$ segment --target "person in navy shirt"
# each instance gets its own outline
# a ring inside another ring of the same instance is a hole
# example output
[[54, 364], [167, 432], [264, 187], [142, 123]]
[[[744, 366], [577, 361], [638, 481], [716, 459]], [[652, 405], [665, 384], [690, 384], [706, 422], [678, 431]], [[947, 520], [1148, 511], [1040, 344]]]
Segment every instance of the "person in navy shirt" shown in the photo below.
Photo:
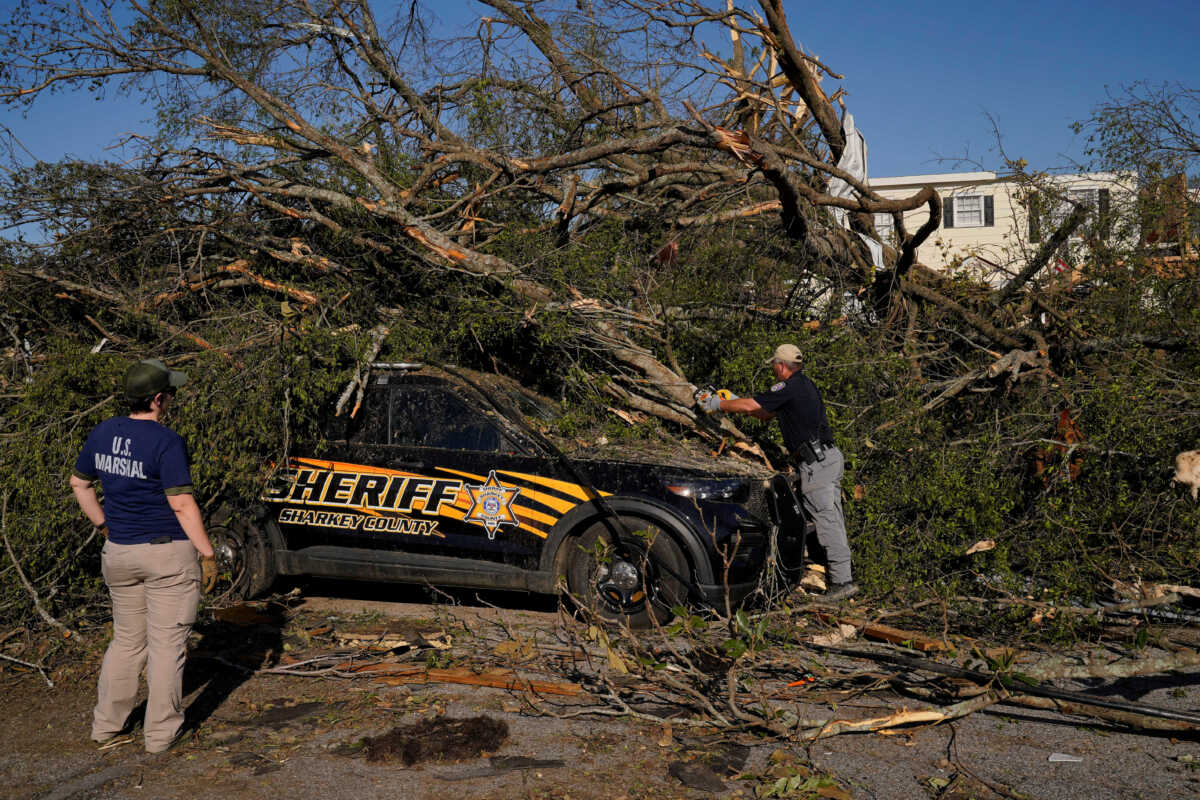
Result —
[[749, 398], [739, 398], [723, 390], [726, 398], [715, 392], [703, 394], [696, 399], [705, 410], [747, 414], [763, 420], [778, 419], [786, 446], [799, 475], [802, 503], [815, 524], [818, 540], [825, 552], [829, 582], [824, 598], [831, 601], [845, 600], [859, 591], [852, 579], [851, 554], [845, 529], [840, 486], [844, 468], [843, 454], [835, 445], [823, 402], [815, 384], [801, 372], [801, 352], [794, 344], [779, 345], [765, 364], [771, 367], [777, 382], [766, 391]]
[[[187, 448], [183, 438], [160, 422], [187, 375], [171, 370], [158, 359], [146, 359], [129, 368], [125, 383], [131, 413], [101, 422], [88, 437], [75, 463], [69, 484], [83, 512], [106, 536], [101, 562], [103, 575], [113, 601], [113, 639], [103, 659], [98, 685], [98, 701], [93, 714], [92, 739], [106, 743], [126, 730], [136, 699], [141, 671], [146, 670], [148, 693], [144, 725], [145, 749], [152, 753], [168, 750], [183, 729], [182, 680], [188, 634], [195, 619], [202, 588], [210, 592], [217, 578], [215, 554], [193, 495]], [[104, 493], [102, 504], [94, 486], [98, 480]]]

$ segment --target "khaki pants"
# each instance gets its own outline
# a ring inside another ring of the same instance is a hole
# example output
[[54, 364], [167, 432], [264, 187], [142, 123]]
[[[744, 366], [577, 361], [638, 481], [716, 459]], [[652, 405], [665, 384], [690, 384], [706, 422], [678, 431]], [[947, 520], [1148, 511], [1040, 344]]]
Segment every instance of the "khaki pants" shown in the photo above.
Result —
[[195, 620], [201, 592], [201, 573], [195, 548], [188, 540], [159, 544], [121, 545], [106, 541], [102, 553], [102, 571], [113, 601], [113, 639], [103, 659], [98, 686], [98, 701], [94, 711], [92, 738], [100, 742], [121, 732], [135, 704], [140, 674], [145, 667], [148, 689], [144, 728], [145, 746], [148, 752], [165, 751], [184, 724], [182, 681], [188, 635]]

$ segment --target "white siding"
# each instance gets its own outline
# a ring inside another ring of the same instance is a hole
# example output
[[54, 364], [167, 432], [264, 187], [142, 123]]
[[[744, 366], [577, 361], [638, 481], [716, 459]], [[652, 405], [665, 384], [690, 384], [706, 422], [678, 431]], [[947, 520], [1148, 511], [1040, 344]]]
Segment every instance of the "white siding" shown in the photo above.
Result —
[[[1011, 177], [999, 177], [989, 172], [974, 172], [925, 175], [875, 179], [871, 185], [884, 199], [908, 198], [927, 185], [932, 185], [944, 199], [967, 196], [991, 196], [993, 206], [993, 225], [945, 228], [944, 221], [918, 250], [918, 260], [931, 269], [947, 271], [964, 270], [973, 277], [998, 284], [1020, 269], [1036, 251], [1039, 243], [1029, 241], [1029, 219], [1021, 198], [1022, 186]], [[1053, 184], [1069, 190], [1107, 188], [1115, 195], [1133, 196], [1129, 178], [1105, 173], [1088, 175], [1058, 176], [1050, 179]], [[913, 232], [928, 219], [927, 205], [904, 214], [906, 230]]]

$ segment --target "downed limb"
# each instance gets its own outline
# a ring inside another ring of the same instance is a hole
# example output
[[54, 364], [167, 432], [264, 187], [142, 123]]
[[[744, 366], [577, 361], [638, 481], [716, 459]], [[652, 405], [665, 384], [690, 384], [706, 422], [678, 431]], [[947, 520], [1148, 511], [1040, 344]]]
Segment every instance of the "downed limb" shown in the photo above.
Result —
[[1200, 714], [1189, 713], [1138, 703], [1111, 700], [1090, 695], [1038, 685], [1018, 671], [983, 672], [932, 661], [924, 661], [894, 653], [871, 650], [857, 650], [834, 647], [826, 647], [821, 649], [847, 656], [897, 664], [911, 669], [928, 671], [952, 677], [967, 679], [986, 686], [997, 682], [1014, 693], [1084, 704], [1140, 715], [1184, 722], [1195, 728], [1200, 728]]
[[1121, 679], [1151, 674], [1158, 674], [1193, 666], [1200, 666], [1200, 651], [1182, 650], [1167, 655], [1115, 661], [1103, 664], [1084, 663], [1078, 664], [1068, 657], [1061, 657], [1020, 666], [1020, 674], [1036, 680], [1105, 678], [1112, 679]]
[[846, 733], [867, 732], [878, 732], [917, 724], [934, 725], [958, 719], [1006, 699], [1009, 693], [1001, 689], [987, 692], [979, 696], [940, 709], [902, 710], [887, 716], [856, 720], [832, 719], [820, 726], [801, 731], [796, 735], [803, 740], [816, 740]]
[[114, 311], [128, 314], [138, 321], [159, 329], [170, 335], [165, 339], [180, 338], [190, 342], [202, 349], [215, 352], [232, 363], [236, 363], [229, 353], [200, 336], [180, 326], [162, 319], [157, 314], [140, 310], [136, 304], [119, 295], [52, 275], [41, 269], [27, 269], [13, 268], [13, 273], [26, 275], [89, 297], [103, 303]]
[[1197, 723], [1149, 716], [1143, 713], [1123, 711], [1082, 702], [1074, 702], [1049, 698], [1016, 694], [1003, 700], [1007, 704], [1052, 711], [1064, 714], [1085, 716], [1118, 723], [1131, 728], [1150, 730], [1183, 732], [1197, 730]]
[[356, 662], [343, 654], [331, 654], [321, 657], [260, 670], [258, 674], [272, 674], [310, 677], [367, 678], [393, 685], [444, 683], [489, 687], [542, 695], [577, 697], [585, 695], [583, 687], [578, 684], [525, 678], [508, 669], [486, 669], [478, 671], [466, 668], [431, 668], [421, 664], [406, 664], [382, 661]]
[[1183, 596], [1200, 598], [1200, 590], [1192, 587], [1172, 584], [1157, 584], [1127, 583], [1118, 581], [1114, 583], [1114, 589], [1120, 594], [1130, 598], [1134, 601], [1143, 601], [1147, 602], [1173, 596], [1176, 602]]
[[377, 357], [390, 330], [388, 326], [381, 324], [373, 328], [370, 334], [371, 338], [371, 343], [362, 361], [357, 367], [355, 376], [348, 384], [339, 397], [335, 407], [335, 415], [341, 416], [351, 396], [357, 391], [355, 403], [350, 413], [351, 419], [356, 415], [361, 405], [372, 363]]
[[[1018, 348], [999, 356], [993, 363], [933, 386], [934, 390], [941, 389], [938, 394], [918, 408], [910, 411], [908, 417], [935, 410], [966, 391], [985, 381], [991, 381], [1007, 373], [1009, 381], [1015, 382], [1031, 371], [1048, 369], [1047, 353], [1039, 350], [1026, 350]], [[874, 429], [877, 433], [899, 425], [905, 418], [895, 418], [882, 423]]]
[[1066, 242], [1087, 217], [1088, 209], [1087, 205], [1077, 204], [1069, 216], [1042, 246], [1024, 268], [996, 294], [995, 300], [996, 306], [1002, 306], [1012, 301], [1024, 285], [1046, 266], [1049, 260]]
[[944, 641], [931, 638], [919, 633], [904, 630], [858, 618], [844, 617], [817, 611], [814, 616], [826, 622], [847, 624], [857, 628], [865, 637], [878, 639], [924, 652], [944, 650], [949, 649], [949, 645]]
[[156, 308], [164, 304], [180, 299], [188, 294], [213, 285], [219, 286], [223, 285], [221, 276], [231, 274], [244, 275], [245, 281], [232, 282], [228, 285], [256, 285], [267, 290], [283, 294], [306, 306], [318, 303], [318, 297], [310, 291], [288, 286], [277, 281], [270, 280], [250, 270], [249, 262], [244, 259], [237, 259], [229, 263], [218, 267], [214, 270], [215, 274], [203, 280], [186, 284], [183, 290], [160, 293], [144, 303], [135, 306], [135, 310], [142, 311], [148, 306]]
[[[1102, 617], [1109, 614], [1122, 614], [1165, 605], [1171, 605], [1181, 602], [1180, 594], [1172, 592], [1151, 596], [1144, 596], [1118, 603], [1113, 603], [1091, 607], [1059, 605], [1010, 595], [1002, 598], [991, 598], [965, 595], [965, 599], [975, 602], [989, 604], [1026, 606], [1048, 614], [1069, 614], [1079, 616], [1089, 616]], [[1051, 445], [1066, 446], [1066, 443], [1053, 440], [1037, 440]], [[1071, 445], [1081, 449], [1095, 449], [1080, 445]]]

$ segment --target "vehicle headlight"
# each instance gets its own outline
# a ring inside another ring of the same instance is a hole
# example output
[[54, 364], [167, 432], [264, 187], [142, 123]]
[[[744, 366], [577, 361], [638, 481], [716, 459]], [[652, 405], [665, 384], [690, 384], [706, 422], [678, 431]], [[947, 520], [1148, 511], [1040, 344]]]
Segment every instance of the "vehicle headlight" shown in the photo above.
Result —
[[748, 497], [748, 486], [745, 481], [734, 479], [699, 481], [679, 481], [667, 483], [666, 488], [677, 496], [699, 500], [719, 502], [742, 502]]

